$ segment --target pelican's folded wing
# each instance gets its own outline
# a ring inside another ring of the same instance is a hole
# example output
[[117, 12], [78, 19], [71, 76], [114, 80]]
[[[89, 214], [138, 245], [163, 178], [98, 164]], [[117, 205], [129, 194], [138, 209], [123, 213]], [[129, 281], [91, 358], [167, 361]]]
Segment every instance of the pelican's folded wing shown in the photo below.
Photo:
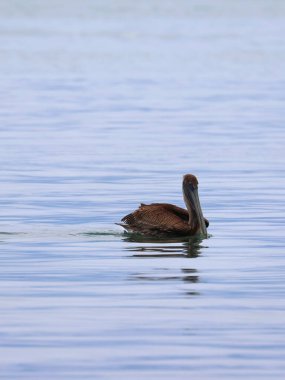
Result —
[[123, 226], [127, 229], [143, 233], [162, 233], [183, 234], [187, 234], [189, 231], [188, 219], [188, 215], [187, 211], [175, 206], [168, 204], [154, 204], [146, 205], [142, 204], [138, 209], [122, 218]]

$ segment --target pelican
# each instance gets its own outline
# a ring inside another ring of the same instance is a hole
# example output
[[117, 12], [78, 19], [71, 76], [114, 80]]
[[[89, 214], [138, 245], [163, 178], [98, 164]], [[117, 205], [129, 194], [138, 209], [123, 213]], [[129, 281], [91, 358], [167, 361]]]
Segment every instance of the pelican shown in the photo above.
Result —
[[147, 205], [142, 203], [138, 209], [122, 218], [121, 223], [117, 223], [127, 231], [150, 236], [191, 236], [199, 234], [207, 236], [207, 228], [209, 224], [208, 220], [204, 218], [199, 200], [198, 189], [198, 180], [193, 174], [187, 174], [183, 177], [182, 188], [184, 200], [187, 210], [171, 204], [163, 203], [154, 203]]

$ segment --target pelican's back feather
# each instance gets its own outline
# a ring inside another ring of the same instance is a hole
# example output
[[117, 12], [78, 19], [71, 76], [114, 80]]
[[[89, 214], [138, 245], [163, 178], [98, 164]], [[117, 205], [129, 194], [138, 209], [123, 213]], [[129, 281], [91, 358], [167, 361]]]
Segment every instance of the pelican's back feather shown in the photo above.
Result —
[[188, 223], [189, 215], [187, 211], [179, 207], [170, 204], [160, 203], [154, 203], [149, 205], [142, 204], [138, 209], [122, 218], [123, 225], [122, 226], [128, 230], [142, 233], [159, 234], [169, 234], [184, 235], [189, 233], [189, 225]]

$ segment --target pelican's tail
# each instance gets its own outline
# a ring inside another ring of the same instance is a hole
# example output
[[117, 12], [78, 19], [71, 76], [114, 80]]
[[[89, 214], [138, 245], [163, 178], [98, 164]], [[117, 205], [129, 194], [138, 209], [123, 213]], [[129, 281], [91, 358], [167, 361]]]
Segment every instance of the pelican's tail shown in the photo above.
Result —
[[115, 224], [120, 226], [124, 228], [125, 230], [129, 231], [131, 229], [129, 225], [121, 223], [115, 223]]

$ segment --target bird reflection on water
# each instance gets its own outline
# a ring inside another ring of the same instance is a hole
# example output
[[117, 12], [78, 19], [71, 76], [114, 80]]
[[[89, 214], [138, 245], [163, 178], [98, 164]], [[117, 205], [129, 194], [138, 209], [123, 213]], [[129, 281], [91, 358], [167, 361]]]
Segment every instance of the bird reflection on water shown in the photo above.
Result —
[[167, 269], [165, 268], [160, 268], [158, 271], [160, 272], [156, 275], [150, 275], [152, 276], [142, 273], [136, 273], [132, 275], [130, 279], [146, 281], [165, 281], [165, 280], [169, 281], [182, 280], [183, 282], [190, 283], [197, 283], [199, 280], [199, 276], [197, 275], [198, 271], [196, 269], [188, 268], [183, 268], [181, 269], [182, 275], [166, 275], [165, 273]]
[[[151, 237], [146, 237], [141, 235], [129, 234], [126, 233], [123, 237], [123, 241], [128, 242], [127, 246], [125, 248], [128, 252], [132, 253], [132, 257], [143, 259], [158, 259], [163, 258], [163, 264], [165, 259], [170, 258], [186, 258], [190, 259], [197, 258], [200, 254], [201, 249], [206, 248], [200, 244], [202, 243], [203, 237], [186, 237], [162, 239]], [[171, 265], [163, 265], [162, 267], [152, 268], [146, 271], [133, 273], [129, 276], [129, 281], [138, 281], [147, 283], [156, 282], [173, 282], [173, 284], [177, 283], [178, 287], [177, 290], [181, 295], [181, 289], [179, 285], [181, 282], [185, 284], [193, 285], [199, 282], [198, 270], [192, 267], [186, 267], [184, 259], [180, 268], [172, 267], [171, 262], [167, 262]], [[196, 289], [186, 287], [189, 289], [183, 289], [182, 293], [188, 297], [201, 295]], [[191, 260], [188, 262], [192, 264], [195, 262]]]
[[194, 258], [199, 256], [201, 249], [206, 248], [200, 244], [205, 239], [199, 236], [189, 237], [163, 238], [148, 237], [140, 235], [126, 233], [123, 237], [123, 241], [133, 243], [138, 243], [135, 245], [128, 245], [125, 249], [130, 252], [134, 252], [133, 257], [149, 258], [154, 257], [183, 257]]

